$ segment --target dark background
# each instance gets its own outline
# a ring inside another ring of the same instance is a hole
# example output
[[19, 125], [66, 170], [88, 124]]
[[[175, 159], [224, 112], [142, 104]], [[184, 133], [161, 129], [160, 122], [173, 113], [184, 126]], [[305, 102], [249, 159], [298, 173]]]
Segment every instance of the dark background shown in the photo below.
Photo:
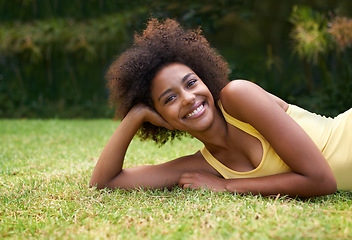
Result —
[[[194, 28], [201, 25], [204, 34], [210, 42], [226, 59], [230, 63], [231, 79], [241, 78], [250, 80], [260, 85], [270, 92], [290, 102], [322, 114], [333, 115], [352, 107], [352, 22], [352, 0], [313, 0], [309, 1], [267, 0], [229, 0], [213, 1], [195, 0], [191, 1], [137, 0], [123, 1], [101, 0], [0, 0], [0, 118], [94, 118], [113, 117], [114, 111], [108, 106], [104, 75], [108, 66], [116, 56], [132, 44], [133, 34], [143, 30], [146, 22], [150, 17], [163, 18], [176, 18], [183, 26]], [[333, 24], [336, 19], [345, 19], [338, 25]]]

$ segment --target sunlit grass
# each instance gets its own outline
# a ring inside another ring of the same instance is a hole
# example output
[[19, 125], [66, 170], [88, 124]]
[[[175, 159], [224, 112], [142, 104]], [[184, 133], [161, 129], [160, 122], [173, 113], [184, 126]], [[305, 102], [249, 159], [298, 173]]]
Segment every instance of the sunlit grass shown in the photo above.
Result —
[[[228, 193], [217, 194], [210, 191], [190, 191], [177, 188], [172, 191], [163, 190], [155, 191], [99, 191], [87, 187], [91, 172], [102, 149], [116, 127], [118, 123], [108, 120], [0, 120], [0, 238], [23, 239], [205, 239], [299, 239], [303, 238], [326, 239], [352, 238], [352, 194], [348, 192], [341, 192], [330, 196], [299, 200], [283, 197], [240, 196]], [[198, 141], [189, 138], [158, 148], [152, 143], [134, 140], [126, 157], [126, 166], [163, 162], [181, 155], [194, 152], [202, 146]]]

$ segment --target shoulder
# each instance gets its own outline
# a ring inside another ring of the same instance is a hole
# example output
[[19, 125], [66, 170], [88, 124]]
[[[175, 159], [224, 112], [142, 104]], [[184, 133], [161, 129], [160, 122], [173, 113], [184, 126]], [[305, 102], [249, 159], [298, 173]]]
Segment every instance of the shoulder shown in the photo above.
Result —
[[234, 80], [227, 84], [222, 90], [220, 95], [220, 99], [224, 109], [228, 113], [232, 116], [241, 120], [247, 122], [244, 115], [249, 112], [253, 112], [255, 107], [259, 104], [262, 104], [271, 100], [269, 94], [257, 85], [249, 81], [243, 80]]
[[288, 107], [287, 103], [281, 99], [273, 95], [266, 91], [256, 84], [252, 82], [245, 80], [233, 80], [226, 85], [222, 90], [220, 95], [220, 99], [223, 106], [226, 112], [235, 117], [239, 117], [243, 114], [240, 113], [247, 112], [256, 108], [260, 106], [265, 108], [269, 108], [274, 105], [277, 105], [285, 111]]
[[225, 102], [228, 100], [239, 100], [244, 98], [244, 99], [248, 98], [248, 99], [252, 98], [257, 99], [256, 97], [258, 97], [262, 96], [272, 98], [274, 96], [263, 89], [258, 85], [254, 83], [247, 80], [242, 80], [238, 79], [240, 80], [234, 80], [230, 82], [222, 89], [221, 94], [221, 101]]
[[245, 80], [234, 80], [230, 82], [222, 89], [220, 97], [222, 103], [226, 105], [229, 101], [233, 103], [234, 99], [237, 102], [245, 99], [249, 99], [253, 98], [254, 101], [256, 95], [259, 92], [263, 94], [265, 93], [268, 94], [262, 88], [255, 84], [249, 81]]
[[223, 89], [222, 92], [225, 92], [234, 90], [238, 90], [242, 88], [248, 88], [246, 87], [257, 85], [247, 80], [239, 79], [238, 79], [230, 81]]

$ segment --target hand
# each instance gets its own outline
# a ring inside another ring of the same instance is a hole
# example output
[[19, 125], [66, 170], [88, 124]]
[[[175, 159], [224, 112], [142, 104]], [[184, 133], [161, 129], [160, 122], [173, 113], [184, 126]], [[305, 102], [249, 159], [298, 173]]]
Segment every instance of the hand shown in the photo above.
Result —
[[183, 188], [197, 189], [201, 188], [202, 189], [210, 189], [216, 192], [222, 192], [226, 191], [225, 186], [225, 179], [220, 178], [210, 173], [198, 171], [199, 172], [189, 172], [182, 174], [179, 180], [179, 186]]
[[174, 128], [167, 122], [162, 118], [162, 116], [148, 106], [144, 104], [136, 104], [131, 110], [131, 111], [135, 111], [138, 113], [143, 114], [143, 121], [145, 122], [149, 122], [154, 125], [166, 128], [170, 130], [174, 130]]

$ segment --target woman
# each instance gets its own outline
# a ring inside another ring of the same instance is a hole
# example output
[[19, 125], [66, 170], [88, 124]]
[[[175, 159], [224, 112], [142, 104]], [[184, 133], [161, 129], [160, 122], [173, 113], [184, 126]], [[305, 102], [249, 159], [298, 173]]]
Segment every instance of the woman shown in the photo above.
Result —
[[[94, 169], [90, 184], [99, 188], [120, 188], [124, 189], [145, 188], [170, 188], [177, 186], [194, 189], [203, 188], [221, 191], [267, 195], [277, 194], [306, 197], [330, 194], [335, 192], [337, 188], [344, 190], [352, 190], [352, 178], [349, 173], [352, 168], [352, 154], [348, 154], [348, 150], [352, 148], [352, 142], [341, 138], [346, 136], [343, 130], [351, 127], [347, 120], [352, 118], [351, 111], [347, 112], [333, 120], [310, 113], [298, 107], [289, 104], [252, 83], [244, 80], [227, 81], [227, 63], [210, 46], [199, 30], [193, 31], [184, 31], [175, 20], [167, 20], [161, 23], [154, 19], [149, 22], [146, 30], [135, 38], [135, 44], [118, 58], [110, 67], [107, 76], [111, 102], [116, 106], [116, 115], [124, 118], [105, 147]], [[135, 133], [143, 139], [151, 139], [161, 144], [186, 132], [204, 143], [204, 148], [192, 155], [184, 156], [162, 164], [122, 169], [126, 151]]]

